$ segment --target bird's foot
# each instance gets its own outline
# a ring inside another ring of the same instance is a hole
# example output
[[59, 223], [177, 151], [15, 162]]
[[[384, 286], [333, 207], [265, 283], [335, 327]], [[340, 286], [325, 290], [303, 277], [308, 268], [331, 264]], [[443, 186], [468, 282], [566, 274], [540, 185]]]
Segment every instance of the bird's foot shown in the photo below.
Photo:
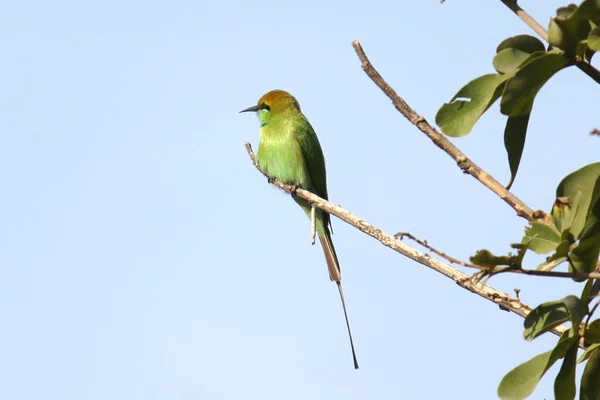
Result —
[[290, 188], [290, 192], [292, 195], [296, 194], [298, 187], [298, 185], [294, 184], [292, 184]]

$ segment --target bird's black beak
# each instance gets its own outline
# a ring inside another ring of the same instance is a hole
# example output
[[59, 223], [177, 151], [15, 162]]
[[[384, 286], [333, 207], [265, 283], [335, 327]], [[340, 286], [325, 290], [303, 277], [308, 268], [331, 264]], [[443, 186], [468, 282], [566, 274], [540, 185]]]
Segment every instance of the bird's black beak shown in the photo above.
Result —
[[257, 112], [265, 108], [265, 107], [260, 105], [256, 105], [247, 108], [241, 111], [240, 112], [240, 113], [247, 112]]

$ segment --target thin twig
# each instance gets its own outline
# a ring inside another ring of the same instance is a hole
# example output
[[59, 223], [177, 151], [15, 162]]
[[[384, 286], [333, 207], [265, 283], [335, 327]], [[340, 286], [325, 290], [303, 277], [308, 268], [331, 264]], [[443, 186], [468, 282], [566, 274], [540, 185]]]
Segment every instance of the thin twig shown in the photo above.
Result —
[[395, 238], [401, 240], [405, 237], [407, 237], [441, 257], [447, 260], [448, 262], [466, 267], [478, 269], [483, 269], [483, 268], [474, 264], [467, 263], [457, 259], [444, 253], [429, 245], [426, 240], [421, 240], [408, 232], [399, 232], [394, 235]]
[[472, 176], [496, 194], [507, 203], [516, 211], [518, 215], [530, 221], [536, 219], [535, 212], [513, 194], [507, 190], [495, 179], [472, 161], [443, 135], [434, 128], [421, 116], [414, 111], [395, 91], [382, 77], [372, 65], [359, 42], [355, 40], [352, 43], [357, 54], [362, 63], [362, 67], [365, 72], [371, 79], [385, 94], [392, 102], [396, 109], [428, 137], [441, 149], [456, 161], [459, 167], [466, 173]]
[[593, 66], [588, 62], [581, 59], [577, 59], [575, 64], [578, 68], [592, 78], [595, 82], [600, 84], [600, 71]]
[[585, 324], [585, 328], [583, 329], [587, 330], [590, 320], [596, 310], [600, 304], [600, 300], [599, 300], [588, 313], [588, 315]]
[[315, 208], [314, 205], [311, 208], [311, 241], [312, 245], [314, 245], [316, 240], [316, 206]]
[[[312, 205], [335, 216], [366, 234], [378, 240], [385, 246], [451, 279], [461, 287], [486, 299], [498, 305], [501, 309], [510, 311], [524, 318], [530, 313], [532, 309], [517, 299], [490, 286], [474, 282], [470, 276], [451, 266], [443, 263], [409, 246], [374, 226], [355, 216], [341, 207], [319, 197], [311, 192], [285, 184], [276, 179], [270, 178], [260, 169], [249, 142], [245, 143], [247, 151], [255, 166], [262, 174], [269, 178], [270, 183], [283, 190], [307, 201]], [[549, 331], [560, 337], [568, 328], [562, 324]]]
[[[559, 278], [594, 279], [600, 278], [600, 272], [581, 273], [577, 272], [569, 272], [555, 271], [520, 269], [513, 269], [509, 268], [498, 271], [493, 271], [497, 273], [509, 273], [507, 272], [534, 276], [557, 277]], [[466, 267], [481, 270], [489, 270], [490, 268], [462, 261], [450, 256], [428, 244], [427, 241], [422, 240], [407, 232], [399, 232], [394, 235], [395, 238], [401, 240], [405, 237], [407, 237], [412, 240], [451, 263], [460, 265]]]
[[[499, 0], [503, 3], [512, 11], [544, 40], [548, 43], [548, 31], [540, 24], [528, 13], [519, 6], [517, 0]], [[593, 66], [588, 62], [582, 59], [578, 59], [575, 63], [576, 66], [598, 83], [600, 83], [600, 71]]]
[[516, 0], [500, 0], [512, 11], [535, 32], [544, 40], [547, 42], [548, 40], [548, 34], [545, 28], [540, 24], [528, 13], [519, 6]]
[[600, 278], [600, 273], [596, 272], [586, 273], [554, 271], [533, 270], [523, 269], [509, 269], [504, 272], [509, 272], [533, 276], [538, 276], [551, 277], [577, 279], [595, 279]]

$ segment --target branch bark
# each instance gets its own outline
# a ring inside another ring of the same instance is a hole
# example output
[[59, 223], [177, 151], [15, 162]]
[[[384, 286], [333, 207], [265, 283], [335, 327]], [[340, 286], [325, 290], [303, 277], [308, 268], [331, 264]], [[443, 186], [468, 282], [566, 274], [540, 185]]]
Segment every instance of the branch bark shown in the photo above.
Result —
[[[569, 272], [545, 270], [515, 269], [506, 269], [498, 271], [494, 271], [494, 275], [501, 273], [514, 273], [535, 276], [576, 279], [600, 279], [600, 272], [581, 273], [577, 272]], [[446, 260], [451, 264], [456, 264], [464, 267], [476, 269], [483, 271], [489, 270], [488, 268], [459, 260], [439, 250], [432, 246], [424, 240], [422, 240], [408, 232], [399, 232], [394, 235], [395, 238], [401, 240], [406, 237], [422, 246]]]
[[[249, 141], [245, 145], [248, 153], [258, 171], [268, 178], [271, 184], [289, 193], [308, 201], [311, 205], [329, 213], [377, 240], [385, 246], [451, 279], [461, 287], [496, 304], [502, 309], [516, 314], [524, 318], [533, 310], [518, 299], [485, 284], [474, 282], [470, 276], [461, 271], [407, 245], [393, 236], [370, 224], [342, 208], [306, 190], [285, 184], [278, 180], [270, 177], [261, 170], [257, 162]], [[568, 328], [563, 324], [549, 331], [560, 337]]]
[[365, 72], [371, 79], [384, 93], [392, 102], [396, 109], [427, 136], [431, 139], [433, 143], [455, 160], [463, 172], [471, 175], [506, 202], [516, 211], [518, 215], [530, 221], [541, 217], [545, 214], [540, 211], [535, 211], [530, 208], [513, 194], [507, 190], [498, 181], [472, 161], [443, 135], [433, 127], [421, 116], [412, 109], [383, 78], [373, 66], [367, 57], [362, 47], [359, 42], [355, 40], [352, 44], [358, 56], [362, 63], [362, 67]]

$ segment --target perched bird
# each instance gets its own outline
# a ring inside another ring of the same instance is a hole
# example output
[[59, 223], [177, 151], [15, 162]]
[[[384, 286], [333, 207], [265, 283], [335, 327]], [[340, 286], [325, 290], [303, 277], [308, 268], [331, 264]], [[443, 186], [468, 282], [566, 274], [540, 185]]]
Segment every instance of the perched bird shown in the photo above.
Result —
[[[256, 112], [261, 125], [259, 147], [256, 156], [259, 166], [269, 177], [277, 179], [286, 184], [293, 185], [311, 192], [324, 199], [328, 199], [325, 161], [318, 138], [310, 123], [301, 111], [298, 101], [290, 94], [281, 90], [274, 90], [267, 93], [260, 98], [257, 105], [245, 109], [239, 112]], [[340, 295], [350, 341], [355, 369], [359, 368], [355, 352], [342, 289], [340, 268], [336, 252], [331, 239], [331, 228], [330, 215], [326, 212], [316, 209], [316, 230], [323, 248], [331, 280], [336, 282]], [[311, 206], [307, 201], [292, 194], [294, 199], [311, 219]]]

